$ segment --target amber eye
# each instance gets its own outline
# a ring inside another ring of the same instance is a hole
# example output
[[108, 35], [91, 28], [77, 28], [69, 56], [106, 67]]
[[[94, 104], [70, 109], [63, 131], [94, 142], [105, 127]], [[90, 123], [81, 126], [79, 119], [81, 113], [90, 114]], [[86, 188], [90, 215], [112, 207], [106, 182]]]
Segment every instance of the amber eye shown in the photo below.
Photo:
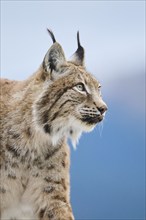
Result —
[[76, 88], [80, 91], [86, 91], [85, 88], [84, 84], [82, 83], [80, 83], [76, 85]]

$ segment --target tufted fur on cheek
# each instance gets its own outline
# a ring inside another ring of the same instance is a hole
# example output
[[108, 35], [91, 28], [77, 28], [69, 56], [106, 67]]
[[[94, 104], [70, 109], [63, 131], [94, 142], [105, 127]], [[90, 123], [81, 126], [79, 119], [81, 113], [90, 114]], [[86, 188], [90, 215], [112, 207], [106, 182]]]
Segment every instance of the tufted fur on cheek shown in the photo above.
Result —
[[85, 101], [87, 100], [87, 96], [79, 93], [72, 88], [81, 81], [82, 77], [82, 73], [73, 73], [73, 71], [76, 71], [76, 68], [69, 71], [71, 72], [65, 72], [63, 76], [59, 76], [55, 81], [48, 81], [44, 86], [40, 94], [37, 98], [33, 105], [33, 122], [37, 128], [50, 137], [51, 142], [52, 140], [52, 145], [57, 145], [62, 139], [66, 139], [70, 138], [75, 147], [82, 132], [88, 132], [92, 130], [96, 125], [90, 125], [85, 123], [81, 121], [80, 114], [79, 110]]
[[76, 148], [76, 144], [77, 144], [82, 132], [82, 130], [80, 124], [75, 118], [76, 117], [71, 116], [68, 120], [64, 120], [64, 119], [60, 117], [60, 119], [56, 120], [56, 124], [55, 122], [52, 130], [53, 130], [51, 135], [52, 143], [54, 146], [57, 145], [62, 138], [69, 139], [70, 139], [74, 148]]
[[[63, 79], [60, 79], [60, 81], [52, 84], [52, 86], [48, 84], [48, 88], [46, 85], [44, 91], [38, 97], [36, 101], [33, 105], [33, 124], [40, 130], [47, 134], [50, 138], [54, 146], [57, 145], [64, 137], [65, 139], [70, 138], [72, 141], [74, 146], [78, 139], [81, 134], [82, 131], [80, 122], [78, 122], [75, 116], [75, 109], [79, 102], [79, 100], [74, 100], [74, 97], [66, 94], [71, 94], [71, 85], [66, 86], [68, 82], [63, 82]], [[65, 84], [65, 87], [58, 87], [58, 83], [61, 84], [59, 83]]]

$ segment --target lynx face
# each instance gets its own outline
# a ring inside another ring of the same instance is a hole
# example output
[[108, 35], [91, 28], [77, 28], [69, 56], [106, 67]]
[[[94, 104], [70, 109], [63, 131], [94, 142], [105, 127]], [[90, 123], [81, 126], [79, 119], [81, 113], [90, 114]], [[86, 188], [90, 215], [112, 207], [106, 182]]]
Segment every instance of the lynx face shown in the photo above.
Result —
[[66, 61], [63, 51], [61, 47], [56, 41], [53, 33], [49, 31], [54, 43], [46, 55], [43, 62], [43, 69], [45, 73], [50, 75], [49, 80], [45, 81], [45, 86], [44, 90], [40, 95], [37, 100], [34, 106], [34, 114], [35, 120], [39, 126], [48, 135], [52, 136], [52, 143], [55, 145], [60, 140], [65, 137], [67, 138], [70, 137], [75, 144], [80, 135], [84, 131], [89, 131], [93, 129], [97, 123], [103, 120], [107, 107], [102, 99], [100, 90], [101, 86], [99, 82], [89, 73], [86, 70], [84, 66], [84, 50], [80, 44], [78, 34], [78, 48], [73, 57], [72, 61]]

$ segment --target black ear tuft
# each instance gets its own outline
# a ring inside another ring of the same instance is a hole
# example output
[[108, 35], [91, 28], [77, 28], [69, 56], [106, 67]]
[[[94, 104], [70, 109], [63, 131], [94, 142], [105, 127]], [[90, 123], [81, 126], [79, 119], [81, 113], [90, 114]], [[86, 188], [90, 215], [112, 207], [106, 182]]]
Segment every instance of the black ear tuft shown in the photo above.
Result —
[[80, 41], [79, 35], [79, 31], [77, 31], [77, 38], [78, 48], [81, 46]]
[[84, 48], [81, 46], [80, 41], [79, 34], [79, 30], [77, 33], [77, 43], [78, 47], [75, 53], [74, 53], [71, 61], [75, 63], [76, 65], [80, 65], [83, 66], [84, 64]]
[[77, 40], [78, 48], [76, 52], [77, 55], [80, 61], [83, 61], [84, 59], [84, 48], [81, 46], [80, 41], [79, 34], [79, 30], [77, 33]]
[[48, 32], [51, 37], [51, 38], [54, 44], [56, 41], [55, 37], [53, 33], [50, 29], [49, 29], [47, 29]]

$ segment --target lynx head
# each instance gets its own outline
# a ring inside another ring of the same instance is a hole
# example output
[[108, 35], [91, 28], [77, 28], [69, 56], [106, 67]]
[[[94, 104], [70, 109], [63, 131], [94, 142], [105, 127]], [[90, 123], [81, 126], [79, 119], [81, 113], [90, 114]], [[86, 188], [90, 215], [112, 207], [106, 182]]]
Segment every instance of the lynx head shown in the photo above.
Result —
[[57, 43], [53, 33], [49, 29], [48, 31], [53, 41], [53, 44], [45, 56], [42, 65], [42, 71], [49, 76], [44, 82], [44, 88], [42, 92], [35, 103], [34, 109], [35, 115], [35, 119], [40, 128], [48, 135], [52, 138], [53, 145], [57, 144], [59, 140], [70, 137], [74, 144], [75, 143], [83, 131], [91, 131], [95, 127], [97, 123], [101, 122], [104, 118], [107, 107], [101, 96], [101, 86], [99, 82], [90, 73], [86, 71], [84, 64], [84, 48], [81, 46], [79, 38], [79, 31], [77, 34], [77, 39], [78, 47], [71, 60], [67, 61], [65, 57], [64, 52], [62, 48], [59, 43]]

